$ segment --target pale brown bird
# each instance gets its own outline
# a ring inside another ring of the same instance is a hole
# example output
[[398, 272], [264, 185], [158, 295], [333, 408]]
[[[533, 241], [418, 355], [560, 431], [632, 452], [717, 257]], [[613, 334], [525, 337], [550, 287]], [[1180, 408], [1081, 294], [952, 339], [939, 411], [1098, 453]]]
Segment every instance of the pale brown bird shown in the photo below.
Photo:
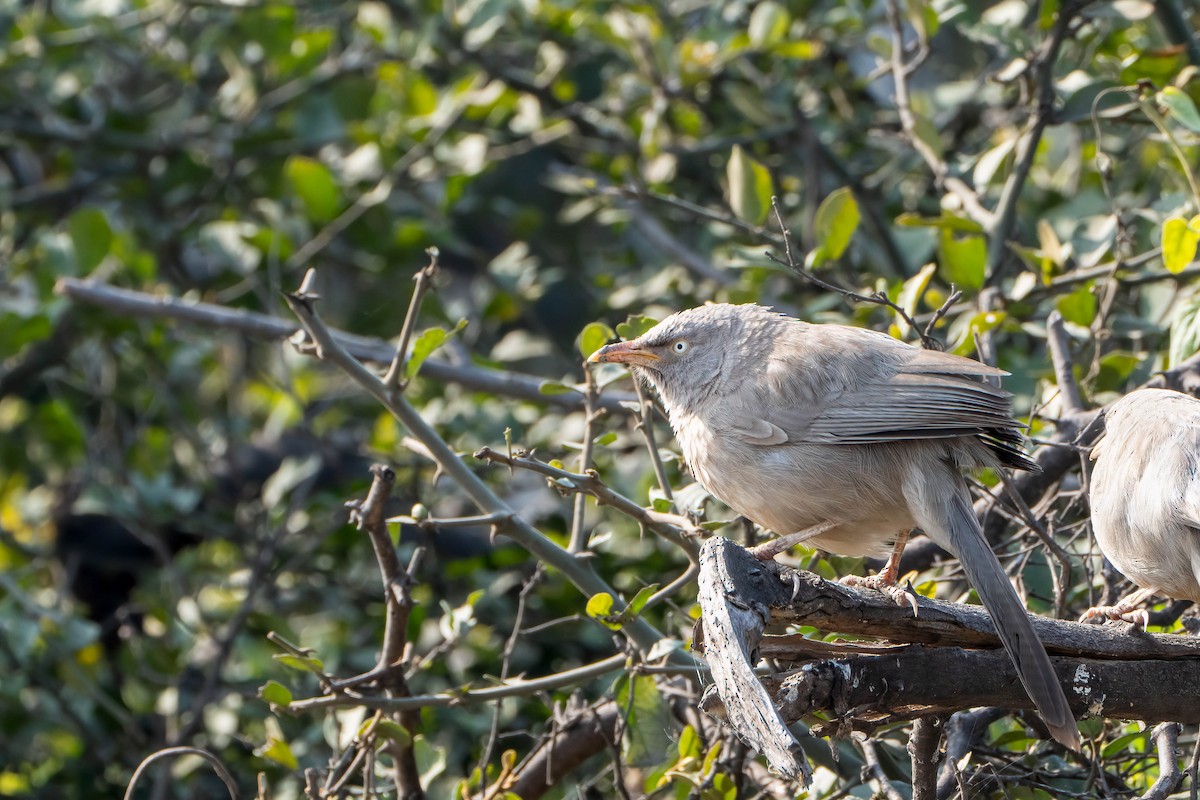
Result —
[[1138, 389], [1110, 406], [1105, 413], [1106, 432], [1090, 453], [1095, 463], [1090, 486], [1091, 521], [1097, 541], [1108, 560], [1139, 588], [1113, 606], [1094, 607], [1084, 614], [1085, 621], [1108, 618], [1133, 622], [1144, 628], [1148, 622], [1148, 612], [1137, 607], [1155, 594], [1200, 602], [1200, 400], [1178, 392], [1161, 389]]
[[1057, 741], [1078, 749], [1078, 732], [1064, 693], [1024, 606], [984, 538], [961, 470], [982, 467], [1037, 468], [1020, 449], [1022, 441], [1011, 415], [1008, 394], [985, 380], [1006, 373], [973, 360], [911, 346], [882, 333], [840, 325], [809, 324], [756, 305], [716, 304], [675, 313], [636, 340], [601, 347], [588, 361], [623, 363], [658, 390], [688, 465], [700, 483], [734, 510], [783, 537], [764, 546], [767, 558], [805, 539], [820, 549], [848, 555], [882, 555], [896, 541], [886, 569], [873, 584], [894, 585], [898, 558], [908, 532], [916, 527], [958, 558], [993, 621], [1023, 684]]

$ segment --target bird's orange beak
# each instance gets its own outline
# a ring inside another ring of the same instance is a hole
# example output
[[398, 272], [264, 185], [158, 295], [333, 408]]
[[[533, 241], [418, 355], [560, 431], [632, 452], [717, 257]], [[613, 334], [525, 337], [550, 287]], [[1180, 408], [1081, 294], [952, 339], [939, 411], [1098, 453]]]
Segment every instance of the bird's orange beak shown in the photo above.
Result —
[[592, 353], [587, 359], [587, 363], [619, 363], [640, 366], [652, 367], [660, 360], [660, 356], [638, 344], [637, 340], [626, 342], [620, 342], [607, 345]]

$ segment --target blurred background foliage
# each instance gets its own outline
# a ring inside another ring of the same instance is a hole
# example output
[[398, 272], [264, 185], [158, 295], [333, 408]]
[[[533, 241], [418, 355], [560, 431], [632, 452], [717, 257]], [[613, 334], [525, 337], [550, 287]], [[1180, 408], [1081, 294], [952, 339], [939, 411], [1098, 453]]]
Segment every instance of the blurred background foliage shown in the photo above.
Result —
[[[246, 794], [264, 771], [277, 798], [301, 795], [303, 768], [325, 768], [353, 739], [365, 712], [275, 714], [257, 693], [271, 679], [299, 697], [320, 691], [315, 678], [278, 660], [268, 631], [313, 651], [329, 674], [350, 675], [373, 667], [383, 626], [383, 594], [366, 538], [346, 524], [342, 502], [365, 491], [374, 459], [397, 469], [398, 514], [419, 502], [440, 517], [476, 512], [388, 414], [332, 368], [230, 326], [206, 326], [73, 302], [54, 286], [68, 277], [292, 319], [282, 298], [314, 266], [328, 324], [363, 336], [396, 337], [426, 248], [437, 246], [442, 268], [417, 328], [463, 328], [432, 357], [478, 376], [509, 369], [548, 383], [542, 398], [478, 390], [473, 382], [417, 378], [407, 396], [459, 453], [511, 442], [575, 468], [585, 416], [551, 394], [582, 382], [581, 331], [710, 301], [765, 302], [815, 321], [853, 322], [916, 337], [891, 310], [813, 287], [765, 256], [784, 252], [771, 198], [776, 196], [798, 257], [824, 280], [866, 293], [882, 291], [923, 322], [958, 289], [934, 334], [968, 356], [984, 341], [1039, 436], [1060, 409], [1045, 340], [1049, 312], [1065, 317], [1086, 402], [1099, 404], [1198, 350], [1196, 178], [1199, 88], [1193, 6], [1168, 0], [1002, 2], [785, 0], [645, 3], [507, 0], [294, 3], [269, 0], [13, 0], [0, 4], [0, 716], [0, 796], [117, 797], [142, 757], [170, 743], [204, 746], [225, 761]], [[428, 545], [413, 593], [411, 689], [418, 694], [489, 683], [487, 676], [545, 675], [617, 653], [612, 633], [585, 616], [586, 599], [553, 570], [528, 586], [535, 562], [521, 549], [481, 527], [434, 532], [403, 526], [400, 553]], [[620, 783], [664, 797], [755, 797], [732, 738], [719, 756], [655, 702], [656, 682], [609, 676], [495, 705], [423, 709], [416, 757], [433, 798], [495, 780], [507, 749], [523, 755], [549, 728], [554, 706], [578, 687], [585, 702], [614, 696], [655, 739], [592, 758], [555, 795], [615, 797]], [[1144, 790], [1158, 770], [1138, 726], [1089, 721], [1097, 769], [1061, 759], [1009, 719], [994, 723], [988, 757], [1025, 766], [991, 776], [978, 790], [1025, 798]], [[612, 511], [587, 506], [597, 571], [626, 596], [681, 573], [685, 555]], [[593, 461], [607, 483], [647, 505], [656, 484], [641, 436], [624, 413], [598, 422]], [[572, 507], [534, 475], [478, 467], [519, 513], [560, 544], [570, 535]], [[1083, 565], [1067, 595], [1071, 609], [1095, 599], [1104, 584], [1068, 480], [1060, 503], [1063, 543]], [[223, 790], [201, 761], [182, 760], [148, 780], [147, 797], [213, 797]], [[846, 743], [839, 763], [824, 757], [813, 796], [872, 793]], [[689, 585], [646, 617], [673, 639], [690, 640], [696, 589]], [[1052, 608], [1045, 558], [1022, 559], [1034, 609]], [[894, 786], [906, 793], [902, 728], [881, 738]], [[673, 484], [689, 482], [661, 421], [658, 440]], [[828, 574], [865, 568], [856, 561], [803, 554], [804, 564]], [[600, 372], [612, 392], [631, 391], [619, 374]], [[899, 109], [893, 59], [906, 75]], [[940, 564], [916, 581], [930, 591]]]

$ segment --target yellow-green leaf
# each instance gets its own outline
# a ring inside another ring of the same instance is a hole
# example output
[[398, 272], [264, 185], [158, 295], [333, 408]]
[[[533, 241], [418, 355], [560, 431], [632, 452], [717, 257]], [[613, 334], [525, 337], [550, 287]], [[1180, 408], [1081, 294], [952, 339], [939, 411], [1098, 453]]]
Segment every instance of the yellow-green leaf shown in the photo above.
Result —
[[1163, 259], [1166, 269], [1173, 274], [1177, 274], [1187, 267], [1196, 257], [1197, 247], [1200, 242], [1200, 214], [1188, 221], [1181, 217], [1172, 217], [1164, 222], [1162, 238]]
[[949, 282], [969, 290], [977, 290], [982, 287], [985, 279], [987, 248], [986, 239], [982, 236], [973, 234], [957, 237], [950, 229], [942, 229], [939, 238], [939, 252], [944, 278]]
[[298, 769], [298, 762], [289, 745], [281, 739], [271, 738], [266, 745], [257, 751], [257, 755], [275, 762], [293, 770]]
[[1171, 117], [1185, 127], [1194, 132], [1200, 133], [1200, 113], [1190, 96], [1178, 88], [1170, 85], [1158, 93], [1158, 100], [1160, 104], [1166, 107]]
[[[905, 281], [897, 298], [897, 304], [910, 316], [915, 315], [919, 301], [924, 294], [937, 268], [936, 264], [930, 263], [925, 266], [915, 275]], [[896, 324], [900, 330], [901, 336], [906, 336], [909, 331], [909, 324], [897, 313]]]
[[420, 334], [415, 341], [405, 369], [406, 378], [411, 380], [418, 372], [425, 360], [466, 326], [466, 320], [462, 318], [450, 332], [438, 327], [429, 329]]
[[1085, 327], [1090, 326], [1096, 315], [1098, 304], [1089, 284], [1082, 284], [1075, 291], [1059, 298], [1055, 305], [1066, 321]]
[[617, 337], [609, 326], [602, 322], [593, 322], [584, 327], [579, 339], [580, 350], [585, 359], [601, 347]]
[[774, 191], [771, 177], [766, 167], [748, 155], [740, 145], [734, 145], [727, 167], [727, 177], [730, 207], [738, 217], [750, 223], [759, 224], [765, 220], [770, 209], [772, 196]]
[[289, 706], [293, 698], [291, 691], [286, 687], [274, 680], [270, 680], [261, 687], [258, 692], [260, 698], [273, 705], [284, 707]]
[[291, 156], [285, 166], [285, 175], [292, 189], [301, 200], [310, 219], [317, 222], [328, 222], [337, 215], [342, 206], [342, 192], [331, 171], [317, 160], [303, 156]]
[[627, 340], [634, 339], [642, 335], [654, 327], [658, 321], [652, 318], [641, 315], [629, 315], [626, 321], [617, 325], [616, 332], [622, 339]]
[[847, 248], [860, 221], [860, 212], [852, 191], [847, 187], [842, 187], [829, 194], [822, 202], [816, 211], [814, 231], [817, 247], [808, 255], [808, 266], [815, 268], [830, 260], [839, 258]]
[[621, 626], [613, 614], [614, 600], [611, 594], [604, 592], [593, 595], [588, 601], [586, 607], [586, 614], [611, 630], [619, 630]]

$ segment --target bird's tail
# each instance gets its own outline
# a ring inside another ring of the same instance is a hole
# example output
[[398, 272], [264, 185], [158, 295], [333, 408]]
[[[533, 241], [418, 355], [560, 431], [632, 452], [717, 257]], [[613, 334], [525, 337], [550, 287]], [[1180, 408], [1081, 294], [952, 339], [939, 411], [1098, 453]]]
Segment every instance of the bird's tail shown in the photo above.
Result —
[[1027, 611], [984, 537], [966, 491], [964, 486], [961, 491], [939, 493], [946, 501], [942, 508], [949, 541], [961, 563], [970, 583], [976, 590], [993, 621], [999, 638], [1017, 670], [1020, 680], [1039, 711], [1054, 738], [1065, 746], [1079, 751], [1080, 741], [1077, 726], [1062, 688], [1043, 645], [1037, 637]]

